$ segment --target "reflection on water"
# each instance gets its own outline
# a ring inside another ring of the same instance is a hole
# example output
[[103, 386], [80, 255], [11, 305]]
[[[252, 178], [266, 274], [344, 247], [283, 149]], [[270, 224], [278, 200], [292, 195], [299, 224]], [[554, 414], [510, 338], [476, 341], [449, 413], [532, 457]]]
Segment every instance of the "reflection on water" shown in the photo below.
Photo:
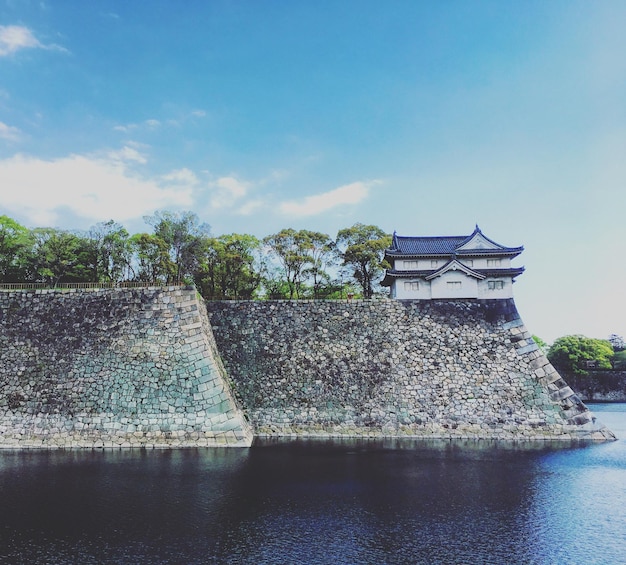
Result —
[[[164, 451], [114, 451], [0, 452], [0, 562], [33, 563], [351, 563], [355, 564], [402, 563], [622, 563], [626, 531], [626, 443], [622, 441], [594, 445], [537, 443], [455, 442], [439, 441], [265, 442], [250, 449], [215, 449]], [[626, 437], [626, 405], [592, 405], [592, 410], [621, 437]]]

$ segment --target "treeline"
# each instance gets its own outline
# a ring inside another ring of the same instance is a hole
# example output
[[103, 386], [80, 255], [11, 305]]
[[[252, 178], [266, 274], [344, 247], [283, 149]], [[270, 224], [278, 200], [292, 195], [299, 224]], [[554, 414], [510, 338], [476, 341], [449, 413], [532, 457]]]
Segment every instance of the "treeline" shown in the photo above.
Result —
[[341, 298], [351, 294], [371, 299], [380, 290], [378, 282], [385, 266], [383, 262], [384, 249], [391, 245], [391, 237], [377, 226], [360, 224], [340, 230], [334, 239], [327, 234], [306, 230], [285, 229], [261, 239], [252, 235], [235, 233], [213, 237], [208, 225], [200, 222], [195, 213], [162, 211], [143, 219], [152, 228], [151, 232], [131, 234], [120, 224], [112, 220], [97, 224], [85, 232], [72, 231], [48, 227], [29, 229], [7, 216], [0, 216], [0, 283], [38, 282], [54, 286], [60, 283], [106, 283], [132, 281], [167, 284], [176, 283], [193, 283], [204, 298], [213, 300], [269, 298], [275, 299], [328, 298]]
[[612, 334], [608, 340], [594, 339], [579, 335], [571, 335], [558, 338], [547, 350], [548, 358], [557, 370], [566, 380], [569, 386], [585, 400], [592, 400], [596, 399], [626, 401], [626, 381], [624, 377], [626, 370], [626, 345], [623, 338], [616, 334]]
[[626, 345], [622, 336], [613, 334], [606, 340], [591, 338], [580, 335], [571, 335], [558, 338], [551, 346], [547, 346], [539, 337], [533, 336], [536, 342], [545, 353], [554, 367], [565, 375], [572, 376], [585, 377], [594, 371], [619, 370], [626, 370]]

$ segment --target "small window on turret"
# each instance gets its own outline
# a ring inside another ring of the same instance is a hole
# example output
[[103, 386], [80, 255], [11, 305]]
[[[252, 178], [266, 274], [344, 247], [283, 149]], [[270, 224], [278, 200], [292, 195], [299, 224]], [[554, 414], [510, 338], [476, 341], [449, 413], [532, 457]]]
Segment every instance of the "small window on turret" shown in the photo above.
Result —
[[448, 289], [451, 290], [460, 290], [462, 285], [461, 281], [448, 281], [447, 284]]
[[404, 290], [407, 291], [418, 291], [419, 289], [419, 282], [415, 281], [405, 281], [404, 284]]
[[504, 281], [498, 280], [496, 281], [488, 281], [488, 289], [491, 290], [500, 290], [504, 288]]

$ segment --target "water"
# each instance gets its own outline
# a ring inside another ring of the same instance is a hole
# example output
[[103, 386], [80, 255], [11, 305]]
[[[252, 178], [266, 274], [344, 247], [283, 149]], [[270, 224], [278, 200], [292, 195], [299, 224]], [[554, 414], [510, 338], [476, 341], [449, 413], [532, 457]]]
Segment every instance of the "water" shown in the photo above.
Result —
[[[607, 564], [626, 563], [626, 440], [583, 447], [557, 444], [505, 445], [489, 442], [368, 442], [270, 444], [250, 449], [217, 449], [162, 451], [114, 451], [0, 452], [0, 563], [74, 563], [383, 564]], [[626, 439], [626, 404], [597, 404], [591, 409], [621, 437]]]

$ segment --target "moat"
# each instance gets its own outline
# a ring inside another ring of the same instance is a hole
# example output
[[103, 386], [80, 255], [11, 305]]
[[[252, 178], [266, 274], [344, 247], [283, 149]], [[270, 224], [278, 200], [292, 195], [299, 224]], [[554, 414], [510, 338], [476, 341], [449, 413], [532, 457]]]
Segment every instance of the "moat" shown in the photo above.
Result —
[[590, 406], [618, 436], [618, 441], [582, 445], [563, 442], [425, 441], [409, 440], [257, 443], [250, 449], [108, 450], [0, 450], [0, 496], [4, 504], [0, 519], [0, 563], [224, 563], [237, 564], [506, 563], [510, 564], [623, 563], [626, 512], [626, 404], [597, 404]]

